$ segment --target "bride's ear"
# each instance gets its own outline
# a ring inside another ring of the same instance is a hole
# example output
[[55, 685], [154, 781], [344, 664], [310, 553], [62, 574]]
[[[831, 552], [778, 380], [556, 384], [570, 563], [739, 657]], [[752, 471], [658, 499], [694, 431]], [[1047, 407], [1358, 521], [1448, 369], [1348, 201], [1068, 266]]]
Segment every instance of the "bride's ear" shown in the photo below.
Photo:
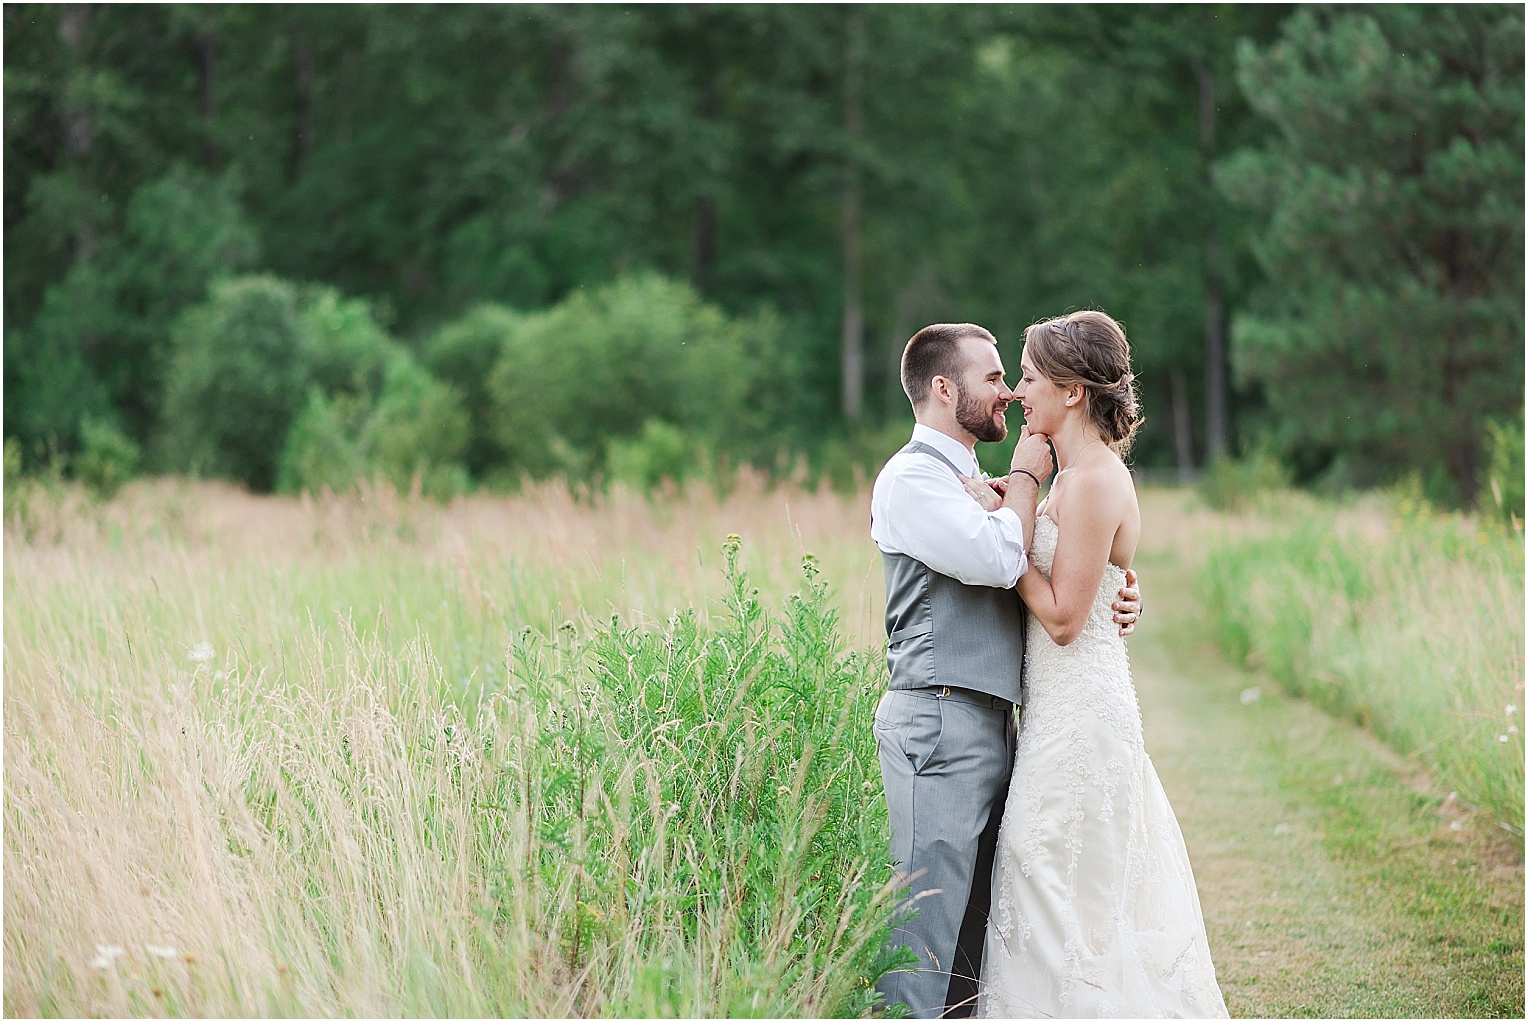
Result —
[[1079, 404], [1082, 399], [1084, 389], [1081, 384], [1071, 384], [1068, 388], [1066, 397], [1064, 403], [1066, 407], [1073, 407]]

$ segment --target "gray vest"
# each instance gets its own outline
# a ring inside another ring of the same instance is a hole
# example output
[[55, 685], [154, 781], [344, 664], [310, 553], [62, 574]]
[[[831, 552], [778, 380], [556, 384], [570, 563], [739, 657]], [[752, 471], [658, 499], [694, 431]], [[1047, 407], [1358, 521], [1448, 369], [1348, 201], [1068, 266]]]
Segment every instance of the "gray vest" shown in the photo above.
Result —
[[[882, 551], [886, 588], [887, 660], [891, 689], [903, 690], [946, 685], [993, 695], [1016, 704], [1022, 701], [1021, 678], [1023, 658], [1023, 607], [1015, 590], [969, 585], [935, 571], [909, 555]], [[933, 447], [914, 440], [901, 453], [923, 453], [943, 461], [958, 477], [960, 470]]]

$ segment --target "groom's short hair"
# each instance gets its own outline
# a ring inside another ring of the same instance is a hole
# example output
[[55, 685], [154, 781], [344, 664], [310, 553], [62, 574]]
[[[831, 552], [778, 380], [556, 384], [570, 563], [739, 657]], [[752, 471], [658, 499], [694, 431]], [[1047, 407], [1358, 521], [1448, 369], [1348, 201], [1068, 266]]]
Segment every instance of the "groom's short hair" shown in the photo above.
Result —
[[961, 353], [959, 343], [964, 337], [977, 337], [995, 345], [997, 341], [991, 332], [975, 324], [964, 323], [960, 324], [933, 324], [918, 331], [906, 345], [901, 362], [901, 379], [904, 390], [915, 408], [921, 405], [929, 398], [931, 380], [937, 376], [958, 380], [966, 365]]

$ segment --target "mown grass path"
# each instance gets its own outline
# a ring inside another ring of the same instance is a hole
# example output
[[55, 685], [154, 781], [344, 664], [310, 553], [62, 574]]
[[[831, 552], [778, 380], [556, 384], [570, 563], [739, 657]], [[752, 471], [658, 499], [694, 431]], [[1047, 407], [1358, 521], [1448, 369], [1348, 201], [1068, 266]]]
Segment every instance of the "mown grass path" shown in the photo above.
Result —
[[[1380, 745], [1370, 734], [1284, 696], [1266, 679], [1227, 664], [1210, 644], [1192, 593], [1191, 545], [1158, 541], [1137, 558], [1148, 600], [1147, 620], [1131, 643], [1133, 669], [1142, 704], [1147, 743], [1185, 832], [1193, 861], [1219, 979], [1233, 1017], [1524, 1017], [1522, 842], [1433, 789], [1424, 771]], [[1172, 505], [1147, 505], [1147, 535], [1171, 535]]]

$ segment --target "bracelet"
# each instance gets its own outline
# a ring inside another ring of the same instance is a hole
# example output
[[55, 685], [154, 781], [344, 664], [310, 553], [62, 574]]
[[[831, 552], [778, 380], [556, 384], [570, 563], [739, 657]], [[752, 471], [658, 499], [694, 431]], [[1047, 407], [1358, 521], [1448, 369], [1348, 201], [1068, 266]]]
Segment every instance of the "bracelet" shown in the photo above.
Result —
[[1019, 473], [1023, 473], [1033, 480], [1038, 488], [1041, 486], [1040, 481], [1034, 473], [1022, 468], [1017, 468], [1011, 470], [1008, 474], [1010, 477], [1014, 474]]

